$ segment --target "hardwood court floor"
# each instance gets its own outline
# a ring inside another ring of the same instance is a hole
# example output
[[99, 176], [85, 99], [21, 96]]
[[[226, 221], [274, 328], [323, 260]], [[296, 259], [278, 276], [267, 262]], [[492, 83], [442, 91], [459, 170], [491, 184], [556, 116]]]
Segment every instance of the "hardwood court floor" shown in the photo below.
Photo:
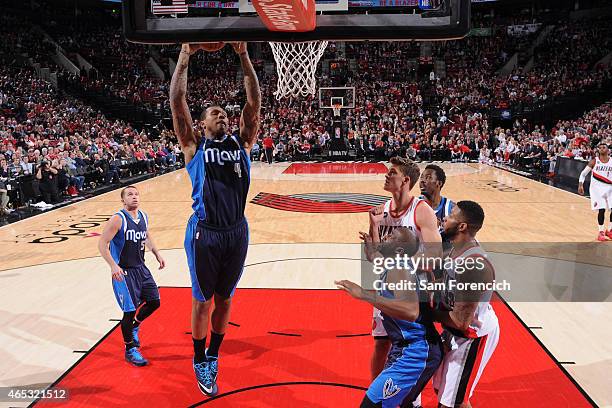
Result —
[[[112, 329], [120, 315], [112, 294], [108, 269], [97, 253], [97, 237], [105, 220], [120, 208], [120, 194], [116, 191], [0, 228], [0, 242], [2, 246], [0, 316], [0, 386], [45, 386], [55, 381], [103, 336]], [[340, 163], [308, 168], [254, 163], [247, 209], [251, 241], [246, 270], [240, 285], [244, 288], [332, 289], [336, 278], [359, 279], [359, 260], [358, 231], [367, 229], [367, 214], [358, 211], [364, 204], [380, 202], [388, 194], [382, 190], [383, 178], [379, 165], [357, 170], [355, 166]], [[470, 199], [481, 202], [487, 217], [479, 238], [482, 242], [506, 243], [592, 242], [595, 235], [595, 216], [585, 198], [484, 165], [444, 164], [448, 177], [443, 193], [455, 201]], [[609, 302], [591, 303], [510, 303], [511, 307], [559, 362], [591, 398], [600, 406], [612, 406], [609, 374], [612, 364], [611, 330], [608, 323], [612, 308]], [[148, 264], [160, 286], [190, 286], [183, 249], [184, 229], [190, 213], [190, 185], [186, 172], [182, 170], [139, 183], [142, 207], [149, 215], [151, 231], [168, 264], [166, 270], [158, 271], [149, 253]], [[602, 244], [590, 258], [609, 258], [612, 250], [612, 242]], [[12, 401], [0, 401], [7, 406], [26, 406]]]

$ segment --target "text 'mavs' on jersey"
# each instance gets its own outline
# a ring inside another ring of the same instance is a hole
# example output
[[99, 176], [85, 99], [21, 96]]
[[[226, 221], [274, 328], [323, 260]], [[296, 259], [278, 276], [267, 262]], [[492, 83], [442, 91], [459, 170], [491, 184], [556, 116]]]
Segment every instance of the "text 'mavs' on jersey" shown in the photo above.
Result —
[[120, 216], [122, 223], [121, 227], [111, 241], [110, 246], [111, 255], [116, 263], [122, 268], [133, 268], [144, 264], [145, 242], [147, 238], [148, 218], [144, 211], [138, 210], [138, 218], [134, 219], [127, 211], [123, 209], [116, 214]]
[[200, 143], [193, 158], [186, 166], [192, 183], [192, 207], [198, 219], [213, 227], [228, 227], [236, 224], [243, 219], [250, 182], [250, 157], [236, 136], [225, 135], [220, 139], [211, 140], [203, 138]]

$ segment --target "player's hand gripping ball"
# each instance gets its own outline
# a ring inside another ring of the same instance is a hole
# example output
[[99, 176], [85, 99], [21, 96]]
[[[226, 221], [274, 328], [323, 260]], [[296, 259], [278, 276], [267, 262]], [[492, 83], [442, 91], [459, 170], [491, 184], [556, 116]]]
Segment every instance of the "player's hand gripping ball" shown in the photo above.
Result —
[[221, 49], [225, 46], [225, 42], [210, 42], [212, 43], [188, 44], [189, 43], [182, 44], [182, 52], [192, 55], [196, 54], [200, 50], [204, 50], [208, 52], [212, 52], [217, 51]]
[[213, 52], [221, 50], [225, 45], [225, 43], [223, 42], [212, 42], [210, 43], [204, 43], [200, 44], [201, 49], [202, 49], [209, 52]]

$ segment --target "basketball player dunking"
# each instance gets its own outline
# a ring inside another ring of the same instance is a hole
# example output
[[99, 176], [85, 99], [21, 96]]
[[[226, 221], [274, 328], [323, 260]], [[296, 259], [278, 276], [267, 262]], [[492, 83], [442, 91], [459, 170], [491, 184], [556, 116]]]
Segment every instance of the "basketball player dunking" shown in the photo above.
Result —
[[592, 170], [591, 182], [589, 190], [591, 201], [591, 206], [593, 210], [598, 211], [598, 226], [599, 230], [597, 240], [600, 241], [606, 241], [612, 239], [612, 210], [610, 214], [610, 222], [607, 232], [604, 226], [606, 209], [612, 209], [612, 162], [610, 162], [609, 147], [604, 143], [598, 144], [598, 156], [590, 161], [581, 174], [580, 173], [578, 191], [582, 196], [584, 193], [584, 188], [583, 184], [589, 172]]
[[[472, 201], [459, 201], [450, 216], [446, 218], [444, 226], [445, 234], [452, 243], [452, 248], [449, 256], [453, 266], [444, 270], [445, 289], [441, 296], [442, 302], [434, 313], [434, 319], [442, 323], [444, 330], [442, 336], [447, 351], [441, 364], [433, 379], [433, 384], [441, 407], [460, 408], [467, 408], [471, 406], [469, 401], [482, 374], [498, 343], [500, 330], [497, 317], [490, 303], [492, 291], [466, 291], [457, 293], [450, 289], [454, 287], [449, 284], [451, 280], [461, 283], [491, 283], [495, 278], [494, 268], [487, 259], [486, 254], [475, 238], [484, 221], [484, 212], [480, 205]], [[467, 258], [472, 258], [472, 262], [465, 262]]]
[[148, 215], [139, 209], [139, 192], [135, 186], [127, 186], [121, 192], [121, 199], [125, 207], [110, 218], [105, 227], [98, 244], [99, 252], [111, 268], [113, 289], [117, 300], [124, 314], [120, 324], [125, 346], [125, 359], [130, 363], [136, 366], [145, 366], [148, 362], [140, 353], [139, 327], [143, 320], [150, 316], [160, 305], [160, 298], [157, 285], [144, 261], [145, 246], [148, 246], [156, 257], [160, 269], [165, 268], [165, 261], [156, 247], [148, 230]]
[[[175, 131], [185, 157], [186, 167], [192, 183], [193, 214], [189, 220], [185, 238], [185, 247], [192, 284], [192, 332], [194, 351], [193, 367], [199, 388], [205, 394], [211, 396], [217, 394], [218, 355], [230, 315], [231, 299], [242, 273], [248, 246], [248, 226], [244, 214], [250, 182], [250, 151], [258, 133], [260, 117], [261, 95], [257, 77], [248, 55], [246, 43], [232, 43], [233, 48], [239, 56], [242, 66], [247, 100], [240, 119], [240, 132], [238, 136], [228, 134], [228, 114], [220, 106], [211, 106], [206, 109], [201, 118], [204, 127], [204, 137], [199, 138], [194, 131], [192, 120], [186, 98], [189, 57], [200, 49], [211, 50], [218, 49], [218, 43], [212, 46], [183, 44], [170, 86], [170, 100]], [[208, 348], [206, 344], [209, 322], [209, 312], [214, 298], [214, 308], [211, 319], [211, 336]]]

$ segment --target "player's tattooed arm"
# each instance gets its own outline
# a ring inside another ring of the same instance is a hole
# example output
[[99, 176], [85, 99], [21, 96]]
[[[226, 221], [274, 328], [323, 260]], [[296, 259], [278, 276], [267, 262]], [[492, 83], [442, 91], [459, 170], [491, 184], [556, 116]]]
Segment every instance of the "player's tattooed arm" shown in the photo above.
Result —
[[197, 141], [194, 133], [192, 117], [186, 100], [189, 57], [200, 49], [198, 45], [183, 44], [171, 82], [170, 87], [170, 105], [172, 113], [174, 130], [176, 134], [187, 164], [192, 159], [195, 154], [197, 147]]
[[[473, 319], [477, 307], [485, 291], [469, 290], [463, 290], [462, 292], [454, 294], [456, 299], [452, 311], [442, 311], [438, 310], [434, 311], [434, 319], [447, 326], [463, 332], [467, 331]], [[488, 283], [493, 281], [493, 271], [488, 263], [476, 263], [473, 268], [466, 269], [464, 273], [457, 275], [457, 281], [463, 284], [478, 283]]]
[[243, 109], [240, 121], [240, 137], [243, 143], [245, 149], [249, 152], [253, 145], [256, 141], [260, 125], [261, 93], [257, 75], [249, 57], [246, 42], [231, 43], [235, 51], [239, 55], [244, 75], [244, 82], [247, 99], [247, 101]]

